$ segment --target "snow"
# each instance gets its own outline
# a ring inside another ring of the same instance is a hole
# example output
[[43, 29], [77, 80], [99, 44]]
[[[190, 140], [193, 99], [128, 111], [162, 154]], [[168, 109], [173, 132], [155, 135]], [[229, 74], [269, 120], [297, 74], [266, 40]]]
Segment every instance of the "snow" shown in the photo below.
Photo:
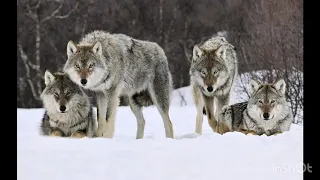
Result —
[[[17, 109], [18, 165], [18, 180], [70, 180], [74, 179], [81, 180], [168, 180], [205, 180], [216, 179], [231, 180], [235, 179], [244, 180], [290, 180], [303, 180], [303, 125], [293, 124], [288, 132], [275, 136], [260, 136], [246, 135], [236, 132], [220, 135], [212, 131], [207, 122], [206, 116], [204, 116], [203, 135], [194, 134], [196, 111], [194, 105], [190, 86], [178, 89], [173, 92], [173, 97], [170, 108], [170, 113], [175, 135], [175, 139], [166, 139], [162, 119], [156, 108], [152, 106], [144, 109], [143, 111], [146, 122], [144, 139], [135, 140], [136, 128], [136, 120], [129, 107], [118, 107], [114, 139], [92, 138], [75, 139], [54, 137], [44, 137], [39, 135], [39, 127], [44, 109]], [[238, 77], [234, 91], [231, 95], [231, 104], [241, 102], [249, 98], [243, 90], [244, 83], [240, 80], [249, 80], [243, 76], [251, 77], [247, 74], [243, 74]], [[182, 103], [179, 93], [184, 96], [186, 104]]]
[[82, 180], [92, 179], [97, 180], [199, 180], [219, 179], [228, 180], [238, 179], [253, 180], [284, 180], [288, 179], [293, 180], [304, 179], [301, 170], [303, 159], [303, 128], [299, 125], [293, 125], [290, 131], [276, 136], [260, 136], [246, 135], [236, 132], [222, 135], [212, 132], [205, 118], [203, 126], [203, 135], [194, 134], [196, 109], [192, 106], [179, 107], [174, 105], [169, 109], [176, 139], [169, 139], [165, 138], [163, 123], [157, 109], [153, 107], [144, 108], [144, 115], [146, 120], [145, 135], [144, 139], [136, 140], [136, 121], [129, 107], [119, 107], [117, 112], [116, 131], [113, 139], [93, 138], [76, 139], [53, 137], [44, 137], [39, 135], [39, 126], [44, 109], [17, 109], [17, 126], [18, 158], [17, 175], [19, 180], [69, 180], [73, 179]]

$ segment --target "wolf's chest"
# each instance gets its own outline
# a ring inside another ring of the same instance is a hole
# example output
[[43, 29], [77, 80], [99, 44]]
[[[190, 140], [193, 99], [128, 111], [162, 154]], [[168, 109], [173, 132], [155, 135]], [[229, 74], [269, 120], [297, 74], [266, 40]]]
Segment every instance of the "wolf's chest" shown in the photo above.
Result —
[[259, 134], [264, 134], [269, 135], [269, 134], [279, 128], [278, 127], [278, 126], [276, 121], [271, 120], [267, 121], [263, 122], [264, 121], [255, 122], [249, 121], [251, 122], [247, 122], [247, 124], [250, 130], [253, 130]]
[[73, 113], [70, 114], [66, 113], [65, 114], [53, 115], [50, 118], [49, 122], [51, 127], [60, 129], [61, 130], [66, 134], [70, 134], [71, 130], [78, 127], [73, 127], [73, 126], [78, 124], [78, 122], [83, 121], [80, 117]]

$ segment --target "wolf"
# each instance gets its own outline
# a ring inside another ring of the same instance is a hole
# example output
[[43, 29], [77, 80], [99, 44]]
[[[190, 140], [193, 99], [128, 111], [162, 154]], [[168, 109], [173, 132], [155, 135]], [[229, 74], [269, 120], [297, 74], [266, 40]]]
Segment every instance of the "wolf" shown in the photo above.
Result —
[[[238, 72], [238, 64], [237, 55], [234, 46], [228, 42], [224, 36], [214, 36], [203, 43], [194, 46], [191, 66], [189, 72], [190, 78], [190, 82], [192, 89], [193, 98], [197, 109], [196, 126], [195, 132], [202, 135], [203, 113], [207, 114], [209, 124], [213, 131], [216, 132], [217, 121], [215, 117], [224, 105], [229, 105], [230, 98], [230, 94], [233, 88]], [[214, 108], [216, 108], [215, 114], [214, 112]]]
[[45, 111], [40, 127], [42, 135], [51, 136], [69, 137], [80, 138], [87, 136], [88, 137], [94, 137], [96, 129], [96, 120], [93, 113], [93, 110], [90, 103], [89, 98], [79, 86], [71, 80], [67, 74], [63, 72], [57, 72], [52, 74], [49, 70], [46, 70], [44, 77], [46, 86], [42, 93], [40, 97], [41, 97]]
[[68, 73], [73, 81], [82, 87], [91, 90], [95, 92], [97, 103], [98, 125], [97, 136], [100, 137], [112, 138], [114, 133], [115, 120], [116, 110], [119, 104], [119, 96], [124, 96], [129, 98], [129, 105], [137, 121], [137, 127], [136, 138], [141, 139], [144, 135], [145, 120], [143, 116], [142, 109], [144, 106], [155, 105], [160, 113], [164, 123], [165, 134], [167, 138], [173, 138], [174, 135], [171, 121], [169, 115], [169, 108], [172, 91], [172, 78], [169, 70], [167, 58], [164, 51], [157, 43], [135, 39], [123, 34], [113, 34], [100, 30], [96, 30], [85, 35], [77, 44], [70, 40], [67, 45], [67, 56], [68, 58], [64, 67], [64, 71]]
[[282, 79], [278, 80], [272, 84], [263, 84], [253, 79], [249, 83], [249, 92], [250, 96], [248, 101], [227, 106], [223, 107], [219, 115], [220, 116], [218, 124], [218, 133], [223, 134], [227, 132], [237, 131], [241, 132], [245, 134], [249, 134], [260, 135], [265, 134], [268, 136], [276, 134], [282, 133], [289, 130], [291, 125], [293, 121], [293, 116], [285, 97], [286, 87], [286, 82]]

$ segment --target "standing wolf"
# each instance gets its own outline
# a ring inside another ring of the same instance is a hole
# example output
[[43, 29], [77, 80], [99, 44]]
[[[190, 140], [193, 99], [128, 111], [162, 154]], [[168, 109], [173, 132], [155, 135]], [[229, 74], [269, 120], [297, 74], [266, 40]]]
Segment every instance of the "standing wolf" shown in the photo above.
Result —
[[226, 106], [221, 110], [218, 127], [218, 130], [220, 134], [231, 131], [237, 131], [242, 132], [246, 134], [251, 133], [251, 134], [260, 135], [265, 134], [269, 136], [270, 135], [281, 133], [289, 130], [293, 119], [292, 113], [287, 102], [285, 97], [286, 85], [284, 79], [280, 79], [273, 84], [261, 84], [260, 82], [253, 80], [250, 81], [249, 86], [249, 91], [250, 97], [248, 101], [240, 103], [235, 104], [230, 106]]
[[63, 70], [68, 73], [73, 81], [83, 87], [94, 91], [96, 95], [98, 110], [98, 125], [97, 136], [102, 137], [112, 138], [114, 131], [116, 110], [119, 103], [119, 96], [128, 96], [130, 107], [137, 120], [137, 128], [136, 139], [143, 138], [144, 132], [145, 122], [142, 111], [142, 107], [152, 104], [155, 104], [163, 119], [166, 137], [173, 138], [174, 135], [171, 121], [169, 117], [169, 107], [172, 88], [172, 78], [169, 69], [166, 55], [163, 50], [158, 44], [151, 42], [134, 39], [128, 36], [121, 34], [112, 34], [102, 31], [94, 31], [84, 36], [78, 45], [72, 41], [68, 41], [67, 50], [68, 59]]
[[71, 81], [66, 73], [57, 72], [53, 74], [47, 70], [44, 77], [46, 86], [41, 95], [41, 97], [45, 109], [45, 113], [41, 125], [41, 134], [46, 135], [68, 137], [70, 136], [73, 137], [81, 138], [85, 136], [89, 137], [93, 137], [96, 129], [95, 120], [90, 102], [88, 97], [78, 85]]
[[[213, 131], [216, 131], [217, 121], [215, 116], [223, 106], [229, 104], [230, 94], [233, 88], [238, 72], [238, 65], [236, 53], [233, 46], [222, 36], [216, 36], [204, 42], [201, 46], [196, 45], [194, 46], [191, 67], [189, 72], [194, 101], [197, 109], [196, 126], [195, 132], [202, 135], [203, 113], [203, 108], [205, 108], [209, 124]], [[216, 105], [216, 111], [214, 114], [214, 102]]]

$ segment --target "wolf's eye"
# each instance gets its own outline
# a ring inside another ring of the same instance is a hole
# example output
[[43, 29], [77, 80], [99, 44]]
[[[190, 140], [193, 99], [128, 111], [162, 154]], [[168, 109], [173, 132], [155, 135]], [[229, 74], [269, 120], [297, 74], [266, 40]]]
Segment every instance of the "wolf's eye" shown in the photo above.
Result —
[[261, 104], [263, 104], [262, 100], [257, 101]]
[[80, 69], [80, 66], [77, 64], [75, 65], [76, 69]]
[[275, 100], [271, 100], [271, 104], [274, 104], [275, 102]]
[[204, 75], [202, 76], [206, 75], [206, 72], [204, 70], [202, 70], [200, 71], [201, 75]]
[[215, 70], [214, 73], [215, 76], [218, 72], [218, 70]]
[[89, 68], [93, 68], [95, 64], [93, 63], [92, 62], [89, 66]]
[[71, 92], [69, 91], [67, 91], [66, 96], [70, 96], [71, 94]]
[[59, 95], [59, 94], [55, 92], [54, 95], [56, 97], [60, 96]]

